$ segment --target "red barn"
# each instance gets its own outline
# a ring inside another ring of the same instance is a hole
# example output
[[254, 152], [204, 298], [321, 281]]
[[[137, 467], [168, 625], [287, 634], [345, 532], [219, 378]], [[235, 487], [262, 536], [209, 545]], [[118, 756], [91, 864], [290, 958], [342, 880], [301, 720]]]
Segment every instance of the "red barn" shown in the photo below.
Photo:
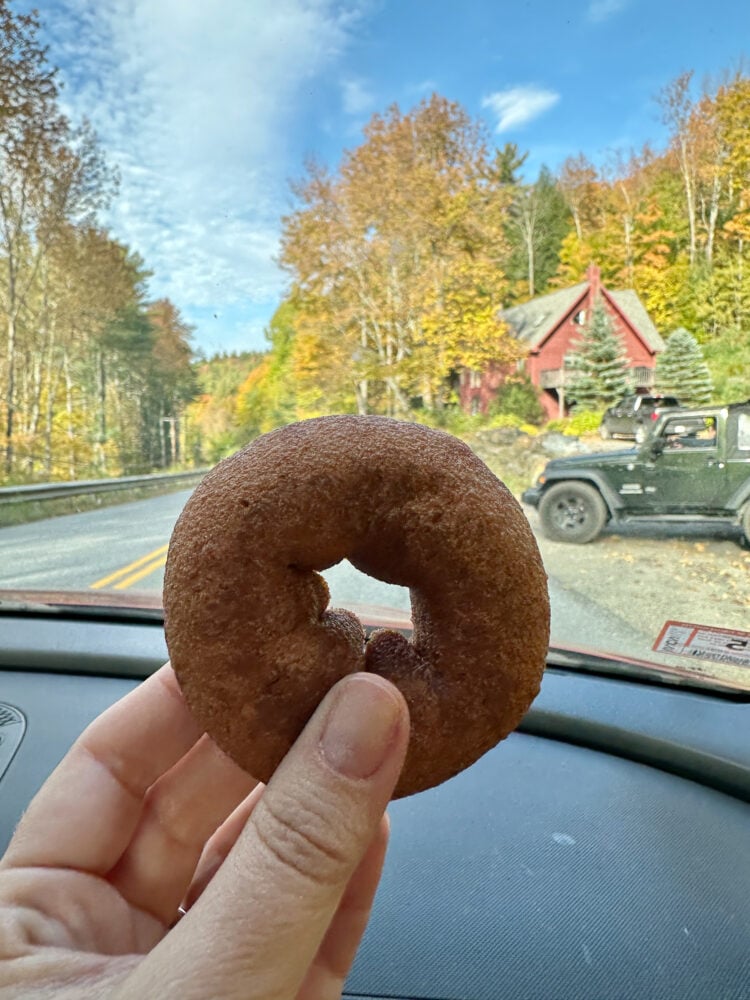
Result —
[[[664, 349], [665, 344], [635, 290], [610, 291], [601, 284], [599, 267], [591, 265], [585, 282], [537, 298], [504, 311], [502, 317], [527, 349], [526, 358], [518, 363], [518, 369], [526, 372], [539, 391], [540, 399], [549, 418], [564, 416], [566, 373], [564, 361], [566, 355], [577, 346], [597, 298], [609, 313], [615, 331], [621, 338], [628, 358], [634, 390], [652, 387], [656, 354]], [[465, 370], [461, 373], [459, 390], [462, 409], [470, 413], [485, 413], [498, 390], [509, 374], [508, 366], [492, 365], [483, 372]]]

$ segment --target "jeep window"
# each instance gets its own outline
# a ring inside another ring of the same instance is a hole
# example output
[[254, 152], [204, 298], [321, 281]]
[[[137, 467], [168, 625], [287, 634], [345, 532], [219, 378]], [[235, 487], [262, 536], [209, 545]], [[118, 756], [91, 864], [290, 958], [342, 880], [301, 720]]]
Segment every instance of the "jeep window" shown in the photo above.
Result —
[[739, 450], [750, 451], [750, 414], [744, 413], [740, 413], [738, 418], [737, 429], [737, 447]]
[[670, 420], [666, 423], [663, 432], [666, 442], [666, 448], [680, 448], [694, 446], [705, 446], [710, 447], [716, 444], [716, 428], [715, 417], [693, 417], [688, 424], [683, 417]]

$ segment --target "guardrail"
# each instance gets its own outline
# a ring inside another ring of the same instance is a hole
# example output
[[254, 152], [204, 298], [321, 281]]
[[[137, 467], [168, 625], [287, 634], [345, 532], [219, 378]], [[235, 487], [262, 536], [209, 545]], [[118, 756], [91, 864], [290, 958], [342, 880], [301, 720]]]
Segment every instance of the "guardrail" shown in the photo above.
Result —
[[25, 485], [0, 488], [0, 505], [18, 503], [50, 500], [81, 495], [92, 495], [120, 490], [134, 489], [165, 484], [178, 485], [182, 480], [186, 486], [198, 481], [210, 470], [205, 468], [174, 473], [133, 476], [97, 480], [75, 481]]

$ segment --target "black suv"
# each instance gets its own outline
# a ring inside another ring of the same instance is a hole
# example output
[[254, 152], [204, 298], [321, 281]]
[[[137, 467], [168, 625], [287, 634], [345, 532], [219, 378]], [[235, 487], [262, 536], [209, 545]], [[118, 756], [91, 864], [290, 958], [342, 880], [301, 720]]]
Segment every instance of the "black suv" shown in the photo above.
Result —
[[643, 446], [627, 450], [550, 460], [535, 485], [522, 494], [523, 502], [538, 508], [544, 534], [553, 540], [583, 543], [593, 540], [607, 522], [664, 519], [679, 521], [721, 520], [740, 525], [746, 544], [750, 544], [750, 402], [660, 414]]
[[604, 439], [615, 437], [633, 438], [639, 443], [643, 442], [651, 429], [651, 425], [658, 417], [661, 410], [667, 408], [676, 408], [681, 405], [676, 397], [641, 394], [631, 394], [624, 397], [605, 411], [599, 430], [600, 436]]

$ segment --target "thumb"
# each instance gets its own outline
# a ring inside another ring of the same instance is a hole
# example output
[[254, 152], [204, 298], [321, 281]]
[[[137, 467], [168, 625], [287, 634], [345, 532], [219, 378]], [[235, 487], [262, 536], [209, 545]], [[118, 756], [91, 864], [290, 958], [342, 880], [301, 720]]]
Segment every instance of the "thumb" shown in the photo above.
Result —
[[408, 740], [408, 712], [402, 695], [391, 683], [373, 674], [358, 673], [342, 679], [326, 697], [276, 772], [222, 867], [192, 910], [144, 962], [139, 972], [148, 974], [150, 987], [160, 987], [159, 996], [295, 998], [336, 911], [347, 884], [372, 841], [402, 768]]

